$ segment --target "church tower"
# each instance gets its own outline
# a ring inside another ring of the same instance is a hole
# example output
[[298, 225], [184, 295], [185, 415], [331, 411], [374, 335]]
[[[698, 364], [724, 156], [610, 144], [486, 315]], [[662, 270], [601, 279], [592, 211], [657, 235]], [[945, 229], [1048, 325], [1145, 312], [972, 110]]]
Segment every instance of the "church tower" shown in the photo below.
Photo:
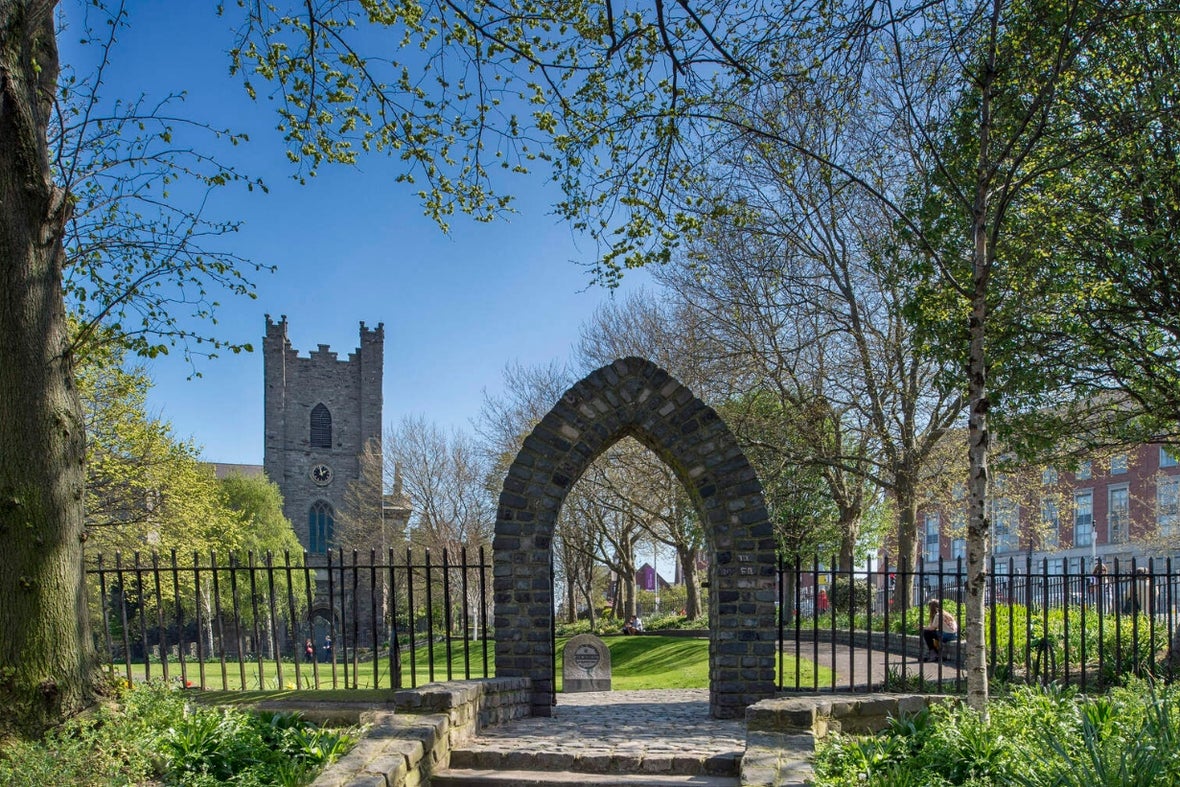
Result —
[[343, 361], [323, 343], [307, 357], [300, 357], [287, 338], [287, 319], [285, 315], [275, 324], [267, 314], [263, 348], [265, 395], [264, 422], [264, 468], [267, 478], [278, 485], [284, 498], [284, 511], [307, 552], [320, 555], [335, 546], [336, 519], [343, 508], [345, 487], [360, 476], [360, 456], [370, 442], [380, 447], [382, 418], [383, 322], [373, 330], [360, 323], [360, 346]]

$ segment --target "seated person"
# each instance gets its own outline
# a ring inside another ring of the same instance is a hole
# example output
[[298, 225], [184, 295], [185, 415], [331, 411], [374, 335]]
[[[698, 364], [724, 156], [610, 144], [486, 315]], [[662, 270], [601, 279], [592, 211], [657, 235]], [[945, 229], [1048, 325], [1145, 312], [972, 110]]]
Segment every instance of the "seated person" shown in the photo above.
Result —
[[941, 650], [942, 644], [958, 639], [958, 626], [954, 615], [942, 609], [940, 600], [933, 599], [928, 602], [929, 620], [922, 630], [922, 637], [927, 647], [928, 651], [924, 659], [926, 661], [937, 661], [942, 654]]
[[642, 621], [637, 616], [632, 615], [624, 626], [623, 631], [624, 635], [629, 635], [642, 633], [644, 630]]

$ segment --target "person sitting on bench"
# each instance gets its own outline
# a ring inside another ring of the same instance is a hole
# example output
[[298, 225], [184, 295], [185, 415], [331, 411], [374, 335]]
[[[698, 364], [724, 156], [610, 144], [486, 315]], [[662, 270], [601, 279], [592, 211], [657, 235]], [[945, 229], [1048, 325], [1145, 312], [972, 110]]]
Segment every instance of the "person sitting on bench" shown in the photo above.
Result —
[[942, 644], [958, 639], [958, 625], [954, 615], [942, 609], [940, 600], [932, 599], [927, 604], [930, 618], [927, 624], [922, 630], [922, 636], [927, 648], [927, 653], [923, 660], [928, 661], [937, 661], [941, 656], [946, 657], [942, 652]]
[[622, 630], [625, 635], [634, 635], [643, 633], [644, 627], [641, 619], [637, 615], [632, 615], [628, 620]]

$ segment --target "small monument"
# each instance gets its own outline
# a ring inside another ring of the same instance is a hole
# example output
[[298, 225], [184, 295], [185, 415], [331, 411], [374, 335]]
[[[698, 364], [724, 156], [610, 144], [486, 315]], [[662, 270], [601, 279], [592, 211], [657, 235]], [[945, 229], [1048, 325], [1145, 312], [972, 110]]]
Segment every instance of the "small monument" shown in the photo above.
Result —
[[611, 691], [611, 670], [610, 651], [601, 639], [591, 634], [580, 634], [571, 638], [564, 647], [563, 656], [563, 692]]

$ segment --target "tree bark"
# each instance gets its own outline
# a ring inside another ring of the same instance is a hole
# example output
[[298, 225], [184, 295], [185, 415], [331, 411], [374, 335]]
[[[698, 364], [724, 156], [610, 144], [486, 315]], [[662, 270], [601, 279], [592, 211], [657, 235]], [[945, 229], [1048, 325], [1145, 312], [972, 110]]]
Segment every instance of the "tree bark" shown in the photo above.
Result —
[[681, 568], [682, 578], [686, 591], [686, 601], [685, 610], [686, 618], [693, 620], [701, 615], [701, 607], [699, 581], [699, 574], [696, 564], [698, 549], [678, 546], [677, 550]]
[[83, 413], [73, 378], [62, 285], [63, 235], [70, 201], [53, 183], [46, 134], [59, 71], [52, 0], [0, 2], [0, 544], [0, 707], [0, 730], [35, 735], [92, 701], [92, 664], [82, 570], [84, 463]]
[[914, 573], [916, 569], [918, 552], [916, 497], [915, 485], [910, 477], [903, 473], [895, 472], [895, 499], [898, 509], [898, 547], [896, 571], [898, 580], [893, 591], [894, 601], [894, 610], [904, 619], [908, 609], [915, 605], [922, 605], [922, 599], [914, 595], [919, 592], [915, 585]]

